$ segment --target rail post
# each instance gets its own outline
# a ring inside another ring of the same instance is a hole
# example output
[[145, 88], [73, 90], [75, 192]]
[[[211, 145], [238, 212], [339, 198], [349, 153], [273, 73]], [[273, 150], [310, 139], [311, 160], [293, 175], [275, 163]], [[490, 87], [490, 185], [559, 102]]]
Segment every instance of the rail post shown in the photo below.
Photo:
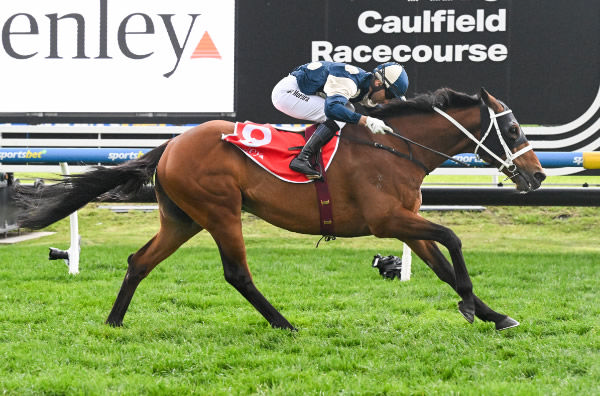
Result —
[[[77, 210], [69, 216], [70, 222], [70, 245], [69, 249], [65, 251], [50, 247], [49, 260], [64, 259], [69, 269], [69, 274], [79, 274], [80, 241], [80, 236], [78, 232], [78, 219]], [[61, 171], [64, 176], [69, 175], [68, 164], [65, 162], [60, 162]]]

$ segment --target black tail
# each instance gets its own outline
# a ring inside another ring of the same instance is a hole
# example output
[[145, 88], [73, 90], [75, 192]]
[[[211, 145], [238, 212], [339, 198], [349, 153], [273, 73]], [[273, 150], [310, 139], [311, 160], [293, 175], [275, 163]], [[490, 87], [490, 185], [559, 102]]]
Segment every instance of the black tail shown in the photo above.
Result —
[[93, 170], [79, 175], [67, 176], [59, 183], [36, 188], [32, 186], [21, 185], [15, 186], [14, 201], [19, 210], [17, 217], [17, 225], [24, 228], [41, 229], [67, 216], [82, 207], [95, 198], [111, 190], [115, 190], [120, 194], [134, 194], [140, 191], [147, 182], [151, 181], [159, 161], [167, 146], [168, 141], [137, 159], [112, 167], [106, 167], [98, 166]]

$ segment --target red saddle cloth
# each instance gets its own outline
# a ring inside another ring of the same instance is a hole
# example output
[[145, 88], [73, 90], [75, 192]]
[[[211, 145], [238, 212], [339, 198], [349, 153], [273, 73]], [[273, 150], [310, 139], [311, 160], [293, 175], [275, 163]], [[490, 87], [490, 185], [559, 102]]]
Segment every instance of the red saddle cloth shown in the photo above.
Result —
[[[289, 168], [289, 163], [300, 151], [305, 142], [304, 136], [299, 133], [276, 129], [271, 124], [258, 124], [250, 122], [243, 123], [237, 122], [232, 134], [222, 136], [222, 140], [232, 143], [241, 150], [251, 159], [267, 171], [282, 180], [293, 183], [305, 183], [312, 182], [305, 175], [294, 171]], [[325, 170], [327, 170], [338, 148], [339, 136], [334, 136], [322, 149], [322, 154]], [[308, 128], [315, 128], [314, 125]]]

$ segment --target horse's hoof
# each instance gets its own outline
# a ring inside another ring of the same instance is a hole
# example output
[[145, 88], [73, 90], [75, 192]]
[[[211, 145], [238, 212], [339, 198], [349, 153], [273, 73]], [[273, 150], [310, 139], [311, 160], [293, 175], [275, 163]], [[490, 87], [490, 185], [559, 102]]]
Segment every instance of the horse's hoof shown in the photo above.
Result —
[[298, 332], [298, 329], [291, 325], [291, 324], [287, 322], [285, 323], [275, 323], [271, 324], [272, 328], [277, 329], [281, 329], [288, 330], [292, 332]]
[[519, 326], [520, 324], [519, 322], [513, 319], [508, 316], [505, 317], [505, 318], [500, 321], [496, 323], [495, 328], [496, 326], [496, 330], [500, 330], [499, 331]]
[[116, 321], [108, 319], [107, 319], [105, 323], [106, 324], [112, 327], [122, 327], [123, 323], [122, 321]]
[[459, 300], [458, 305], [458, 310], [469, 323], [473, 323], [474, 319], [474, 309], [470, 309], [466, 308], [464, 302]]

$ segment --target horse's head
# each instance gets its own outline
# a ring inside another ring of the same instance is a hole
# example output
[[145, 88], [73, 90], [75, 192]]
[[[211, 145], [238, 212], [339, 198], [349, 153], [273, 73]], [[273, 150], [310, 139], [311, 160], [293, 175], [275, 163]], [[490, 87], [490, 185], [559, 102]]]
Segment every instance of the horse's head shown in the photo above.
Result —
[[[511, 110], [503, 103], [495, 98], [482, 88], [481, 93], [481, 98], [483, 102], [481, 106], [481, 141], [476, 150], [485, 161], [494, 164], [515, 183], [518, 190], [524, 192], [528, 192], [539, 188], [546, 176], [535, 153], [531, 150], [531, 146]], [[479, 146], [485, 146], [486, 149], [481, 150]]]

